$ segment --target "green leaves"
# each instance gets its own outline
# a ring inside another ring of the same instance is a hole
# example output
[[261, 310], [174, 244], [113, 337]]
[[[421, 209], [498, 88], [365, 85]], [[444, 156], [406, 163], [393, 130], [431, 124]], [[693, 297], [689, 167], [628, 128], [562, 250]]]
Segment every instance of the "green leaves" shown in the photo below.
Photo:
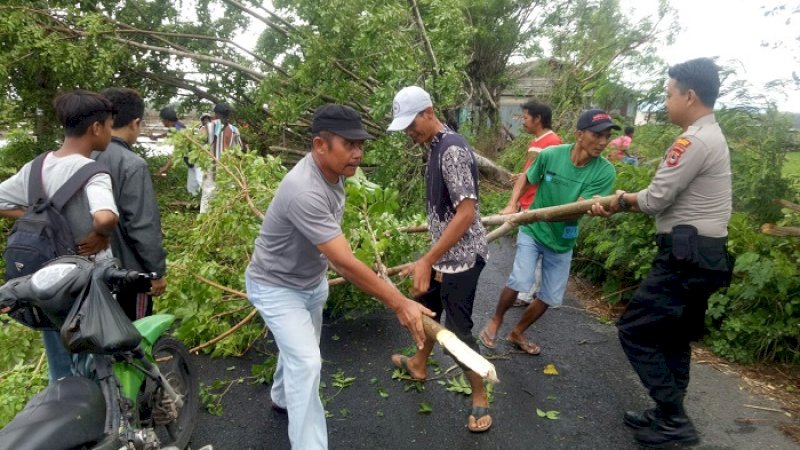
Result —
[[381, 398], [387, 399], [389, 397], [389, 393], [387, 392], [385, 388], [381, 387], [380, 386], [377, 390], [377, 392]]
[[356, 377], [352, 377], [346, 376], [342, 370], [340, 370], [331, 375], [332, 381], [332, 386], [342, 389], [346, 388], [352, 385], [356, 381]]
[[545, 418], [551, 420], [558, 420], [559, 418], [560, 412], [555, 410], [544, 411], [538, 408], [536, 410], [537, 416], [541, 418]]
[[16, 414], [23, 409], [30, 396], [44, 389], [47, 385], [48, 381], [46, 365], [40, 365], [37, 372], [35, 364], [22, 364], [20, 363], [3, 371], [0, 377], [0, 388], [4, 394], [0, 396], [0, 426], [3, 426], [13, 419]]
[[269, 355], [263, 363], [251, 365], [251, 373], [255, 378], [255, 383], [264, 384], [268, 384], [272, 383], [273, 378], [277, 365], [277, 355]]
[[450, 378], [445, 381], [441, 380], [440, 379], [439, 384], [447, 386], [446, 391], [453, 392], [469, 396], [472, 394], [472, 388], [469, 382], [465, 378], [464, 374], [462, 374], [458, 377]]
[[421, 402], [419, 405], [418, 414], [425, 414], [425, 415], [433, 413], [433, 409], [429, 402]]

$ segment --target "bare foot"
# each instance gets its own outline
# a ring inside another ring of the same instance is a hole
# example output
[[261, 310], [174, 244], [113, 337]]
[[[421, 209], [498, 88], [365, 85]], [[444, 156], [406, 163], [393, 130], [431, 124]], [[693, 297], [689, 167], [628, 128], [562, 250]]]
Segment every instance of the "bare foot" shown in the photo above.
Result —
[[392, 354], [391, 359], [392, 363], [395, 367], [404, 369], [414, 380], [423, 381], [427, 378], [427, 361], [421, 367], [416, 361], [414, 357], [410, 358], [399, 354]]
[[509, 343], [518, 349], [530, 355], [539, 355], [541, 351], [539, 346], [526, 340], [526, 338], [522, 335], [518, 335], [513, 332], [508, 335], [506, 339]]

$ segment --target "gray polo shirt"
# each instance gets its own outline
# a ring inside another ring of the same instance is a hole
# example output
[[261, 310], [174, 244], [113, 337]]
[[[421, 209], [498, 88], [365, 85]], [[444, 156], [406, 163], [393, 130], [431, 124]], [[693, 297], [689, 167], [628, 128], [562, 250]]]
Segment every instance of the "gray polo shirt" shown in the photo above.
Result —
[[325, 243], [342, 234], [340, 223], [343, 214], [345, 201], [343, 176], [335, 185], [326, 181], [310, 152], [287, 174], [281, 182], [265, 215], [250, 263], [246, 273], [252, 280], [265, 285], [303, 290], [308, 290], [317, 287], [325, 275], [328, 263], [327, 259], [315, 246]]
[[709, 114], [699, 119], [678, 137], [667, 152], [649, 186], [638, 193], [637, 201], [640, 209], [644, 212], [655, 216], [657, 233], [670, 233], [675, 225], [684, 224], [696, 226], [700, 235], [711, 237], [725, 237], [732, 210], [732, 179], [729, 150], [724, 136], [713, 114]]

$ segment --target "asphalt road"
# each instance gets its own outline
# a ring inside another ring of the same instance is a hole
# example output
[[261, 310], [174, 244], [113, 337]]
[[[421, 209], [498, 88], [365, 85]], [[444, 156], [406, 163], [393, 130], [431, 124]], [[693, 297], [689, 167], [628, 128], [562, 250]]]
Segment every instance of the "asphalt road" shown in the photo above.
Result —
[[[424, 391], [407, 390], [408, 382], [393, 380], [390, 354], [412, 343], [389, 312], [374, 313], [355, 320], [326, 323], [322, 337], [324, 395], [329, 398], [338, 390], [331, 386], [331, 375], [340, 371], [356, 380], [328, 403], [329, 447], [338, 449], [636, 449], [631, 432], [620, 420], [626, 409], [644, 409], [652, 405], [623, 354], [613, 325], [598, 320], [568, 294], [563, 308], [549, 310], [526, 334], [543, 348], [541, 356], [525, 356], [502, 341], [494, 351], [483, 353], [493, 357], [501, 383], [495, 386], [491, 412], [495, 426], [485, 434], [470, 434], [465, 427], [470, 407], [469, 396], [448, 391], [438, 380], [425, 382]], [[694, 364], [686, 407], [701, 434], [702, 442], [693, 448], [708, 450], [734, 449], [739, 450], [794, 449], [799, 447], [774, 426], [787, 418], [780, 413], [743, 406], [747, 404], [779, 409], [779, 405], [768, 398], [749, 394], [740, 379], [703, 364]], [[287, 417], [270, 410], [269, 386], [243, 382], [232, 385], [223, 398], [224, 413], [220, 418], [202, 410], [192, 440], [192, 449], [212, 443], [215, 450], [288, 449]], [[513, 241], [502, 240], [492, 244], [490, 260], [481, 277], [474, 315], [475, 335], [490, 317], [513, 262]], [[202, 381], [208, 385], [218, 379], [248, 378], [251, 365], [263, 362], [265, 355], [256, 349], [241, 358], [212, 359], [198, 356], [195, 361]], [[509, 331], [523, 310], [514, 307], [507, 315], [501, 336]], [[433, 357], [444, 371], [454, 364], [436, 348]], [[537, 416], [537, 409], [560, 412], [556, 421]], [[557, 368], [559, 375], [544, 375], [543, 370], [550, 362]], [[426, 415], [418, 412], [423, 401], [433, 410]], [[439, 380], [457, 376], [457, 368]], [[264, 343], [263, 348], [274, 349], [274, 343]], [[757, 419], [742, 425], [741, 418]], [[430, 367], [428, 376], [436, 376]]]

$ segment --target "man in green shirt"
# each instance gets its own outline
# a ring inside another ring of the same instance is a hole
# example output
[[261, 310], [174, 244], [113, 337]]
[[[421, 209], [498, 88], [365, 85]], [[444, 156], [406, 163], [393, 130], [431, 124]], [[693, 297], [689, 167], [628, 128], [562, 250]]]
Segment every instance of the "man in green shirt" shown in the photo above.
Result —
[[[535, 299], [525, 310], [521, 319], [506, 339], [514, 346], [531, 355], [540, 354], [540, 347], [526, 340], [523, 333], [551, 306], [559, 306], [562, 302], [568, 279], [572, 253], [578, 234], [578, 215], [565, 221], [555, 222], [538, 222], [520, 227], [513, 269], [506, 286], [501, 293], [494, 316], [480, 334], [480, 341], [488, 348], [495, 348], [499, 328], [506, 312], [513, 304], [519, 292], [528, 292], [534, 281], [534, 273], [538, 260], [542, 260], [542, 281], [541, 288]], [[577, 122], [576, 143], [548, 147], [542, 152], [526, 173], [526, 184], [539, 184], [539, 189], [531, 209], [555, 206], [610, 193], [615, 179], [615, 171], [611, 163], [600, 157], [610, 139], [612, 129], [620, 129], [603, 110], [592, 109], [582, 113]]]

